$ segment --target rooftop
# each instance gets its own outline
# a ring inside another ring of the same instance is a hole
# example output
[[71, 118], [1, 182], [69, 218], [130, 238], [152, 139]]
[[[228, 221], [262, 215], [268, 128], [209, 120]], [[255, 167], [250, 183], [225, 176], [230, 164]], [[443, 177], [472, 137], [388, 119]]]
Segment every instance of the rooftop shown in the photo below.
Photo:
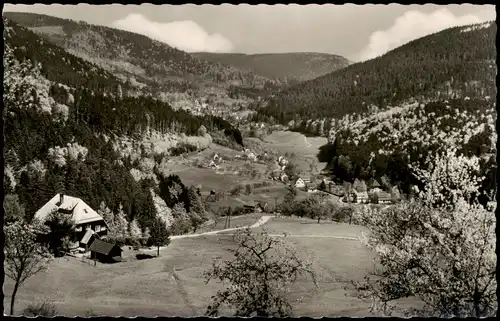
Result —
[[43, 221], [46, 220], [50, 213], [56, 210], [61, 210], [72, 214], [72, 218], [76, 225], [81, 224], [102, 220], [104, 219], [101, 216], [82, 200], [78, 198], [72, 196], [57, 194], [50, 200], [41, 208], [35, 213], [35, 217]]

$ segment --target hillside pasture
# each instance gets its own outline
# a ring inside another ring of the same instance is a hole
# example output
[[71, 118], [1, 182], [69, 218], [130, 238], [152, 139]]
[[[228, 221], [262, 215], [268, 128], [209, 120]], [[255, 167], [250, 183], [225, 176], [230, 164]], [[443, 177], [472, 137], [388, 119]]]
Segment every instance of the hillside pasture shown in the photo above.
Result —
[[[251, 213], [253, 214], [248, 214], [236, 216], [232, 216], [230, 220], [230, 226], [227, 228], [234, 228], [239, 227], [250, 226], [254, 224], [261, 218], [262, 214], [256, 213]], [[226, 217], [221, 217], [218, 221], [216, 225], [213, 219], [210, 223], [203, 226], [196, 231], [196, 233], [201, 233], [224, 229]]]
[[[296, 157], [295, 162], [302, 171], [309, 172], [310, 170], [309, 165], [313, 160], [317, 160], [317, 155], [321, 146], [327, 143], [327, 139], [323, 137], [307, 137], [300, 133], [289, 131], [276, 131], [271, 134], [266, 136], [262, 140], [255, 138], [251, 139], [261, 144], [266, 148], [273, 150], [284, 156], [285, 153], [291, 154], [295, 154]], [[318, 169], [321, 170], [326, 166], [326, 163], [318, 163]]]
[[[217, 282], [206, 284], [202, 273], [209, 269], [214, 258], [226, 260], [233, 256], [226, 250], [235, 246], [232, 235], [208, 235], [173, 240], [169, 246], [160, 250], [160, 257], [146, 260], [139, 260], [135, 258], [136, 251], [125, 249], [124, 254], [125, 262], [113, 264], [105, 264], [97, 263], [95, 267], [75, 258], [65, 258], [55, 259], [50, 265], [48, 270], [28, 279], [19, 291], [16, 303], [17, 315], [31, 302], [41, 299], [51, 300], [56, 306], [61, 316], [85, 316], [91, 310], [94, 315], [123, 316], [127, 317], [142, 316], [198, 316], [204, 314], [212, 296], [222, 285]], [[274, 218], [264, 226], [271, 232], [279, 234], [284, 231], [291, 233], [287, 240], [298, 252], [303, 259], [310, 260], [317, 275], [318, 287], [314, 286], [310, 277], [303, 277], [292, 287], [289, 296], [296, 316], [320, 317], [325, 316], [370, 316], [369, 307], [371, 303], [354, 298], [350, 284], [350, 280], [361, 280], [369, 270], [374, 268], [374, 254], [358, 241], [335, 238], [335, 236], [360, 235], [358, 227], [341, 224], [316, 224], [311, 220], [287, 218]], [[4, 304], [8, 305], [13, 286], [11, 279], [6, 279], [4, 287], [5, 299]], [[250, 224], [257, 217], [248, 216]], [[307, 232], [318, 237], [306, 237]], [[223, 314], [228, 315], [229, 310], [225, 310]]]

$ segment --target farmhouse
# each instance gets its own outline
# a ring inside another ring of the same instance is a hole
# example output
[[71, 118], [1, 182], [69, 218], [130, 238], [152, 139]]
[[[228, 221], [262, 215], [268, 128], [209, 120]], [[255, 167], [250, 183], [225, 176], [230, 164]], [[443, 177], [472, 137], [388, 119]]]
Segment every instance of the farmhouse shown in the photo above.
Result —
[[268, 212], [266, 211], [267, 209], [268, 203], [266, 202], [259, 202], [257, 205], [257, 212]]
[[256, 206], [252, 203], [254, 202], [250, 202], [243, 205], [243, 207], [245, 212], [250, 213], [255, 212]]
[[355, 203], [368, 203], [369, 201], [369, 200], [367, 192], [359, 192], [355, 190], [353, 190], [352, 194], [352, 198]]
[[392, 203], [392, 199], [391, 194], [390, 194], [386, 192], [382, 191], [382, 192], [377, 193], [377, 203], [380, 204], [385, 204]]
[[116, 262], [121, 261], [121, 257], [122, 249], [118, 246], [114, 244], [103, 241], [99, 239], [95, 239], [90, 246], [91, 258], [98, 260], [102, 262]]
[[79, 244], [75, 244], [75, 248], [79, 246], [85, 248], [86, 244], [81, 242], [87, 232], [87, 228], [93, 230], [99, 238], [107, 234], [107, 226], [104, 220], [101, 216], [82, 200], [78, 198], [62, 194], [57, 194], [35, 213], [35, 217], [43, 222], [48, 218], [50, 214], [54, 211], [65, 214], [71, 217], [75, 225], [75, 230], [77, 239], [80, 240]]
[[85, 234], [81, 240], [80, 241], [80, 247], [82, 247], [86, 253], [87, 250], [88, 252], [89, 247], [93, 242], [95, 239], [99, 239], [99, 236], [91, 229], [87, 229]]
[[300, 177], [295, 181], [294, 186], [297, 188], [304, 188], [306, 185], [305, 181], [301, 178]]
[[382, 192], [381, 186], [379, 182], [377, 180], [373, 179], [374, 180], [370, 180], [369, 185], [370, 185], [369, 192], [376, 193]]
[[257, 161], [257, 158], [255, 154], [256, 153], [250, 152], [247, 157], [250, 161], [255, 161], [253, 162]]

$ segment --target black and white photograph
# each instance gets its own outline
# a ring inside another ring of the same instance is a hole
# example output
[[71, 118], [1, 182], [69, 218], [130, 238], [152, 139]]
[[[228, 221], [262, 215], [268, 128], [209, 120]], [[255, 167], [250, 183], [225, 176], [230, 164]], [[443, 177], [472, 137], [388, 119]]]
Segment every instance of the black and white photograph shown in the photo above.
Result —
[[4, 316], [127, 317], [494, 317], [498, 310], [496, 270], [497, 118], [496, 10], [494, 5], [454, 4], [169, 4], [4, 4], [3, 9], [3, 150]]

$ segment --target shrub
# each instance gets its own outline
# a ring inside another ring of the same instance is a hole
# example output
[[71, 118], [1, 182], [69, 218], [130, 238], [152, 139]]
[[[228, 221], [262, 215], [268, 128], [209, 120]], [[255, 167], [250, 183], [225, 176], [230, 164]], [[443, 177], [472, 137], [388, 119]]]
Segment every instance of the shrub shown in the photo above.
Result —
[[197, 147], [191, 144], [182, 142], [177, 145], [177, 146], [169, 148], [168, 150], [171, 155], [174, 156], [179, 156], [185, 153], [187, 153], [192, 152], [197, 150]]
[[140, 245], [145, 247], [146, 246], [147, 246], [148, 241], [148, 237], [143, 237], [139, 239], [139, 241]]
[[126, 238], [116, 237], [112, 237], [108, 236], [106, 239], [106, 242], [112, 243], [120, 247], [125, 246], [123, 245], [128, 245], [127, 242]]
[[231, 188], [230, 195], [233, 196], [237, 196], [242, 192], [240, 191], [244, 188], [240, 185], [235, 186], [232, 190]]
[[252, 186], [250, 184], [246, 184], [245, 187], [245, 192], [248, 196], [249, 195], [252, 193]]
[[332, 220], [339, 222], [349, 222], [350, 219], [352, 214], [354, 219], [354, 217], [353, 212], [354, 214], [354, 209], [351, 207], [341, 207], [332, 213]]
[[190, 220], [183, 216], [177, 218], [175, 218], [172, 224], [169, 228], [169, 231], [170, 235], [180, 235], [184, 234], [189, 233], [189, 232], [191, 228], [191, 224]]
[[138, 260], [151, 259], [155, 257], [155, 256], [150, 254], [144, 253], [139, 253], [135, 255]]
[[26, 316], [40, 316], [49, 317], [56, 316], [58, 312], [55, 306], [52, 302], [44, 300], [39, 302], [34, 303], [30, 303], [27, 308], [23, 311], [23, 315]]

